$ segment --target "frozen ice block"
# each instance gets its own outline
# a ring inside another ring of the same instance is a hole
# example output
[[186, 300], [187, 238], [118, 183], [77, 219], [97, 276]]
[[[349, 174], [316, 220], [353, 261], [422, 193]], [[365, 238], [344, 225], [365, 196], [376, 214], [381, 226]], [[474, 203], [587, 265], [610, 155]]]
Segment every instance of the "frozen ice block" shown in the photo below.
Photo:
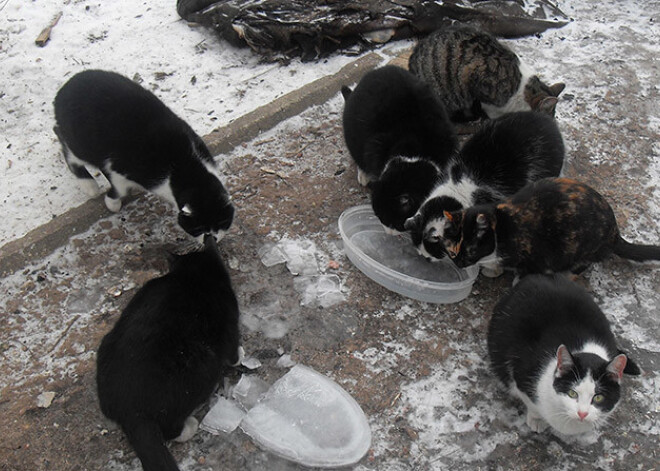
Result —
[[245, 417], [245, 412], [234, 402], [223, 397], [219, 397], [217, 402], [209, 411], [203, 419], [200, 428], [212, 434], [219, 434], [219, 432], [229, 433], [236, 429], [241, 421]]
[[301, 365], [296, 365], [288, 373], [278, 380], [248, 413], [240, 425], [243, 430], [264, 448], [278, 455], [307, 466], [332, 467], [351, 465], [359, 461], [368, 451], [371, 441], [371, 434], [367, 420], [361, 408], [349, 394], [333, 381], [311, 369]]

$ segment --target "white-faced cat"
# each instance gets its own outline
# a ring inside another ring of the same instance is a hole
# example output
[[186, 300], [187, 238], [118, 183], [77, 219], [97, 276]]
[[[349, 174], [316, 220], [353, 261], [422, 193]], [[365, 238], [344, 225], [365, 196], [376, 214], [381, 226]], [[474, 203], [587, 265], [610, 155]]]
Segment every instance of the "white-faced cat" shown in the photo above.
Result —
[[589, 186], [572, 179], [564, 178], [547, 178], [530, 184], [503, 202], [479, 205], [447, 214], [443, 242], [447, 252], [457, 266], [464, 267], [472, 265], [487, 257], [496, 259], [501, 266], [515, 270], [520, 277], [533, 273], [545, 274], [567, 272], [579, 274], [592, 263], [601, 261], [613, 253], [621, 257], [637, 261], [660, 260], [660, 246], [629, 243], [621, 237], [613, 210], [605, 198]]
[[175, 439], [184, 440], [191, 437], [196, 430], [197, 422], [191, 415], [195, 409], [209, 398], [225, 369], [239, 360], [239, 309], [229, 276], [218, 251], [214, 236], [207, 234], [204, 238], [204, 250], [174, 257], [169, 274], [150, 281], [135, 294], [113, 328], [102, 340], [97, 357], [97, 384], [101, 410], [106, 416], [120, 425], [139, 458], [145, 471], [178, 471], [177, 465], [163, 441]]
[[415, 47], [409, 61], [409, 70], [428, 84], [444, 105], [451, 119], [456, 122], [477, 119], [483, 111], [490, 118], [495, 118], [509, 112], [522, 111], [538, 111], [554, 116], [558, 96], [564, 88], [564, 83], [547, 86], [520, 61], [516, 54], [489, 34], [466, 26], [453, 26], [440, 29], [421, 39]]
[[153, 94], [127, 78], [113, 72], [88, 70], [74, 75], [58, 92], [54, 101], [56, 124], [55, 131], [62, 145], [64, 157], [71, 172], [84, 183], [90, 194], [98, 193], [98, 186], [85, 167], [86, 164], [101, 171], [112, 185], [105, 198], [106, 206], [114, 213], [121, 208], [121, 199], [133, 188], [146, 189], [173, 203], [179, 209], [178, 222], [185, 231], [194, 236], [210, 232], [223, 234], [231, 226], [234, 212], [228, 193], [220, 181], [211, 171], [215, 166], [214, 160], [202, 139]]
[[[445, 214], [478, 204], [499, 201], [513, 194], [532, 181], [547, 177], [558, 176], [562, 169], [565, 151], [561, 134], [554, 119], [546, 115], [532, 112], [509, 113], [497, 119], [485, 121], [477, 132], [466, 142], [457, 156], [451, 160], [445, 178], [430, 192], [415, 215], [405, 223], [405, 228], [410, 231], [415, 245], [420, 253], [431, 260], [438, 260], [446, 255], [444, 243], [446, 222]], [[494, 266], [483, 272], [488, 275], [498, 274], [498, 267]]]
[[534, 432], [541, 432], [549, 425], [562, 435], [583, 435], [596, 432], [606, 421], [621, 399], [622, 374], [640, 375], [641, 371], [619, 348], [605, 316], [588, 293], [562, 275], [530, 275], [524, 278], [501, 299], [494, 308], [488, 331], [488, 350], [493, 370], [514, 397], [519, 398], [527, 407], [527, 423]]
[[[416, 176], [421, 173], [426, 181], [428, 168], [434, 165], [442, 169], [455, 150], [457, 142], [452, 126], [442, 105], [425, 84], [405, 69], [394, 66], [386, 66], [367, 72], [352, 92], [348, 87], [341, 88], [345, 101], [343, 116], [344, 137], [349, 151], [358, 168], [358, 182], [364, 186], [379, 179], [392, 184], [372, 185], [372, 198], [376, 214], [387, 227], [401, 231], [406, 217], [399, 214], [413, 215], [421, 201], [418, 197], [420, 183]], [[403, 165], [387, 163], [398, 157], [405, 157], [405, 177], [399, 173]]]

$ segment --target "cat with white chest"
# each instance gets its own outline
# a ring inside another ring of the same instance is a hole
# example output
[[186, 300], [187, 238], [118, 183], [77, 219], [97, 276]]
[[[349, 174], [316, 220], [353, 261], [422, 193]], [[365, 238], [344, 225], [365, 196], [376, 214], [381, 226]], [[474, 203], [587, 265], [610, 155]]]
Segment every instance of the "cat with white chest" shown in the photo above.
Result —
[[122, 198], [135, 188], [149, 190], [178, 207], [178, 224], [187, 232], [195, 237], [205, 233], [224, 234], [233, 222], [234, 209], [227, 191], [214, 173], [215, 162], [204, 142], [187, 123], [177, 116], [153, 94], [127, 78], [113, 72], [98, 70], [87, 70], [74, 75], [58, 92], [54, 101], [56, 124], [54, 129], [62, 145], [65, 160], [72, 173], [82, 182], [92, 195], [100, 189], [84, 165], [98, 169], [107, 179], [111, 186], [105, 197], [106, 206], [113, 212], [120, 211]]
[[530, 275], [524, 278], [501, 299], [494, 308], [488, 331], [488, 351], [493, 370], [512, 395], [522, 401], [527, 406], [527, 423], [533, 431], [540, 432], [549, 426], [563, 435], [587, 437], [597, 432], [620, 402], [622, 391], [621, 385], [624, 374], [641, 375], [640, 368], [619, 349], [606, 317], [590, 296], [581, 288], [564, 276]]
[[357, 166], [359, 184], [370, 186], [373, 210], [387, 230], [402, 232], [405, 220], [414, 214], [428, 192], [435, 183], [437, 175], [457, 149], [457, 142], [452, 125], [443, 106], [433, 94], [427, 85], [404, 68], [389, 65], [370, 71], [360, 81], [353, 91], [346, 86], [341, 89], [345, 100], [343, 115], [343, 128], [346, 145]]

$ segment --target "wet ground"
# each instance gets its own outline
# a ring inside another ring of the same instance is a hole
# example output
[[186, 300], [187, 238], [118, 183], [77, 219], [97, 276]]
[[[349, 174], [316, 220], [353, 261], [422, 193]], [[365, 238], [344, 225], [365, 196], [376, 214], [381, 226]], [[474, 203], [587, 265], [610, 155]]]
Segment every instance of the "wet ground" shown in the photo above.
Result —
[[[658, 469], [660, 424], [660, 263], [639, 264], [612, 258], [587, 270], [577, 281], [589, 290], [606, 313], [621, 344], [647, 373], [640, 379], [625, 378], [623, 399], [596, 444], [567, 443], [547, 432], [538, 434], [526, 427], [523, 406], [507, 396], [487, 367], [485, 336], [492, 307], [513, 281], [510, 273], [494, 280], [479, 276], [468, 299], [454, 305], [433, 305], [410, 300], [380, 287], [357, 270], [344, 255], [336, 221], [347, 207], [368, 202], [368, 193], [357, 184], [356, 173], [342, 141], [339, 97], [325, 106], [309, 110], [220, 159], [220, 169], [237, 208], [236, 224], [219, 245], [230, 269], [243, 317], [244, 348], [263, 365], [252, 373], [271, 383], [288, 371], [275, 365], [282, 353], [332, 378], [354, 397], [369, 417], [373, 446], [355, 470], [547, 470], [649, 470]], [[1, 471], [141, 470], [122, 432], [104, 420], [98, 406], [95, 390], [95, 350], [136, 290], [150, 279], [167, 271], [166, 254], [191, 249], [194, 243], [175, 225], [175, 213], [155, 198], [140, 196], [115, 215], [109, 215], [52, 255], [2, 279], [0, 306], [0, 467]], [[574, 39], [571, 45], [555, 36], [521, 41], [517, 50], [527, 54], [543, 46], [565, 59], [554, 74], [570, 84], [558, 106], [557, 117], [569, 150], [564, 174], [584, 180], [609, 198], [626, 239], [649, 243], [660, 243], [660, 154], [657, 40], [643, 35], [634, 24], [609, 31], [565, 32]], [[303, 468], [265, 452], [239, 431], [216, 437], [200, 430], [190, 442], [169, 445], [182, 470], [294, 470]], [[339, 276], [346, 300], [326, 308], [304, 302], [293, 274], [282, 264], [266, 268], [258, 255], [263, 246], [284, 240], [313, 241], [320, 272]], [[599, 46], [616, 52], [586, 65], [570, 55], [583, 36], [592, 38], [583, 44], [597, 54]], [[227, 380], [234, 384], [243, 372], [235, 371]]]

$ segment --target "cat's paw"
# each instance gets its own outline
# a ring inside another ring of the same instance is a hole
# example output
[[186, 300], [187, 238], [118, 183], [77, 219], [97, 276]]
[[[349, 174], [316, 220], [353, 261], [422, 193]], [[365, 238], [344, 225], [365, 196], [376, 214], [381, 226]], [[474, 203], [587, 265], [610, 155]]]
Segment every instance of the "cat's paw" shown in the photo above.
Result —
[[122, 205], [121, 199], [120, 198], [116, 198], [116, 199], [109, 197], [106, 193], [105, 200], [105, 204], [108, 209], [112, 212], [117, 212], [121, 209]]
[[190, 415], [185, 421], [183, 429], [178, 437], [174, 438], [174, 441], [179, 442], [185, 442], [191, 439], [197, 431], [199, 424], [198, 420], [194, 417]]
[[534, 414], [528, 412], [526, 422], [532, 431], [539, 433], [546, 429], [548, 426], [547, 422], [540, 417]]
[[97, 196], [100, 191], [100, 187], [94, 179], [90, 178], [86, 178], [84, 179], [80, 179], [82, 189], [88, 196], [93, 197]]
[[366, 186], [370, 183], [371, 179], [369, 175], [360, 169], [358, 167], [357, 172], [357, 177], [358, 183], [362, 186]]

